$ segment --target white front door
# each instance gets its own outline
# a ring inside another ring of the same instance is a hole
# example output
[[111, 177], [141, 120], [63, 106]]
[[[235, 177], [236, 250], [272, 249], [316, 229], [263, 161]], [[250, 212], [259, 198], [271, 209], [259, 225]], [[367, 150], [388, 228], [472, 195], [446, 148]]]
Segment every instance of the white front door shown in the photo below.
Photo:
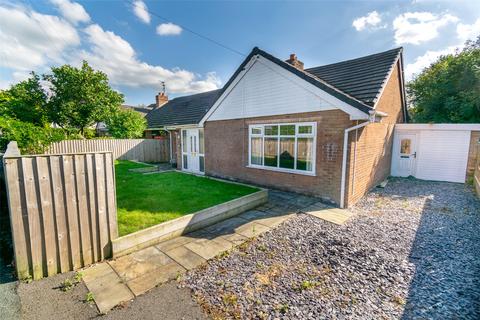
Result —
[[203, 165], [200, 163], [204, 156], [201, 143], [200, 139], [204, 137], [200, 135], [200, 129], [182, 129], [182, 170], [197, 173], [203, 173]]
[[416, 138], [416, 134], [410, 133], [401, 133], [396, 136], [394, 142], [393, 164], [392, 171], [392, 175], [402, 177], [415, 176], [416, 160], [417, 154], [416, 145], [417, 143]]

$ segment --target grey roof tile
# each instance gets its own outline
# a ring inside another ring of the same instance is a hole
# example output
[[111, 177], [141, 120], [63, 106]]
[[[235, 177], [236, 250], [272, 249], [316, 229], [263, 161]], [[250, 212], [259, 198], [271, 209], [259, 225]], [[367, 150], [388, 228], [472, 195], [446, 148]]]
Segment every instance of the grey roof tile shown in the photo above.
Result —
[[164, 105], [149, 112], [146, 117], [148, 128], [157, 128], [165, 126], [169, 126], [195, 124], [199, 123], [203, 117], [213, 105], [217, 98], [221, 90], [208, 91], [208, 92], [175, 98], [169, 101]]

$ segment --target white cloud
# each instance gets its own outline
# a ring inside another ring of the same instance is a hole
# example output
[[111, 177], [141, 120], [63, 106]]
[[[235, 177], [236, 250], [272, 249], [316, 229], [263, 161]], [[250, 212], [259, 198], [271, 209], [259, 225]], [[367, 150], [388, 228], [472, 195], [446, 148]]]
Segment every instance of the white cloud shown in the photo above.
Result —
[[83, 7], [83, 6], [78, 3], [67, 0], [50, 0], [51, 3], [57, 6], [59, 10], [63, 17], [69, 21], [74, 24], [81, 22], [85, 22], [85, 23], [90, 21], [90, 17]]
[[459, 19], [455, 16], [449, 14], [437, 15], [427, 12], [407, 12], [396, 17], [393, 22], [393, 27], [395, 31], [395, 38], [396, 44], [413, 44], [417, 45], [423, 42], [431, 40], [438, 37], [440, 28], [452, 23], [458, 22]]
[[143, 1], [138, 0], [133, 2], [133, 10], [136, 16], [143, 22], [147, 24], [149, 24], [151, 20], [151, 18], [146, 5]]
[[460, 40], [464, 42], [468, 40], [476, 40], [477, 37], [480, 36], [480, 18], [479, 18], [472, 24], [471, 25], [459, 23], [457, 26], [457, 35]]
[[40, 14], [36, 12], [30, 11], [22, 7], [0, 7], [0, 66], [18, 70], [31, 70], [35, 68], [40, 67], [52, 62], [59, 63], [63, 62], [68, 54], [70, 49], [80, 44], [80, 38], [75, 28], [66, 21], [55, 16]]
[[424, 69], [429, 66], [439, 58], [440, 56], [454, 53], [460, 47], [454, 46], [450, 46], [445, 49], [441, 50], [433, 51], [427, 51], [424, 55], [417, 57], [413, 63], [406, 65], [405, 70], [405, 77], [407, 81], [411, 80], [414, 76], [419, 74]]
[[92, 24], [77, 30], [74, 25], [60, 17], [42, 14], [21, 6], [13, 6], [7, 7], [0, 5], [0, 67], [3, 67], [0, 82], [0, 87], [4, 88], [14, 82], [21, 81], [27, 76], [29, 71], [45, 72], [53, 65], [59, 65], [67, 63], [78, 66], [83, 59], [87, 60], [95, 69], [105, 72], [114, 86], [146, 87], [158, 89], [161, 81], [165, 81], [170, 93], [193, 93], [216, 89], [220, 86], [220, 82], [216, 75], [212, 72], [202, 76], [180, 68], [168, 69], [158, 65], [153, 65], [141, 60], [131, 45], [120, 36], [110, 31], [105, 30], [97, 24]]
[[157, 26], [156, 30], [157, 34], [165, 36], [170, 35], [180, 35], [182, 31], [182, 28], [179, 26], [175, 24], [168, 22], [170, 23], [164, 23]]
[[135, 51], [128, 42], [119, 36], [112, 32], [103, 30], [99, 25], [93, 24], [84, 29], [91, 47], [90, 50], [82, 50], [76, 60], [85, 59], [95, 68], [103, 71], [108, 74], [109, 78], [113, 84], [134, 87], [145, 87], [158, 88], [161, 81], [165, 81], [169, 92], [176, 93], [184, 93], [201, 92], [218, 88], [220, 82], [214, 73], [209, 73], [203, 80], [199, 76], [189, 71], [177, 68], [170, 70], [159, 66], [151, 65], [138, 59]]
[[365, 16], [361, 17], [358, 18], [353, 21], [352, 25], [357, 31], [361, 31], [367, 28], [377, 27], [381, 22], [382, 21], [380, 16], [377, 11], [372, 11]]

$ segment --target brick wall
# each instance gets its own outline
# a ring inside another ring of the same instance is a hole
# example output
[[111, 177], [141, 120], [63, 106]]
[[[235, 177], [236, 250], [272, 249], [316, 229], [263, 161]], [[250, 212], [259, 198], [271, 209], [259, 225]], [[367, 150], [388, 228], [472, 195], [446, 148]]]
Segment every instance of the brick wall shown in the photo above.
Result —
[[472, 131], [471, 134], [470, 146], [468, 159], [467, 168], [467, 177], [469, 177], [473, 175], [475, 170], [475, 166], [478, 160], [479, 161], [480, 161], [479, 156], [480, 158], [480, 131]]
[[[344, 130], [353, 125], [347, 114], [339, 110], [288, 115], [231, 120], [205, 122], [205, 156], [206, 174], [208, 175], [237, 180], [264, 186], [287, 190], [318, 196], [324, 199], [338, 204], [340, 200], [340, 190], [343, 137]], [[247, 168], [248, 162], [248, 125], [258, 123], [281, 123], [284, 122], [317, 122], [316, 154], [316, 176], [311, 176], [251, 168]]]
[[[344, 130], [360, 122], [350, 120], [347, 114], [339, 110], [316, 112], [231, 120], [211, 121], [205, 122], [205, 171], [207, 175], [236, 180], [279, 189], [314, 195], [336, 204], [340, 203], [341, 168], [342, 164]], [[350, 133], [349, 140], [349, 155], [347, 163], [347, 185], [346, 204], [350, 206], [360, 199], [364, 194], [390, 174], [393, 133], [394, 124], [403, 120], [401, 91], [398, 64], [394, 70], [377, 105], [378, 110], [388, 113], [388, 117], [383, 118], [382, 123], [370, 124], [364, 128]], [[311, 176], [271, 171], [262, 169], [248, 168], [248, 125], [258, 123], [307, 122], [315, 121], [317, 125], [316, 156], [316, 176]]]
[[350, 206], [354, 204], [366, 193], [390, 175], [392, 154], [393, 137], [394, 127], [395, 123], [405, 122], [403, 118], [401, 89], [399, 75], [399, 68], [397, 64], [390, 77], [384, 90], [382, 95], [378, 101], [376, 109], [389, 115], [383, 118], [381, 123], [376, 123], [370, 124], [364, 128], [351, 132], [349, 136], [349, 154], [347, 164], [348, 171], [346, 182], [346, 205]]

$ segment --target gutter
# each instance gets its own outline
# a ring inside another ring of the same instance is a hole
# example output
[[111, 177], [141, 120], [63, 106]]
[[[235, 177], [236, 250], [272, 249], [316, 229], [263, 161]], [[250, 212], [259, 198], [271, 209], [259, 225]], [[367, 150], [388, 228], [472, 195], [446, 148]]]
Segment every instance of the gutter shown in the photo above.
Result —
[[374, 112], [370, 112], [369, 120], [361, 123], [352, 127], [345, 129], [344, 134], [343, 152], [342, 163], [341, 189], [340, 202], [340, 208], [345, 208], [345, 205], [346, 173], [348, 146], [348, 136], [350, 132], [366, 126], [371, 123], [375, 122], [375, 118], [376, 112], [372, 111]]

